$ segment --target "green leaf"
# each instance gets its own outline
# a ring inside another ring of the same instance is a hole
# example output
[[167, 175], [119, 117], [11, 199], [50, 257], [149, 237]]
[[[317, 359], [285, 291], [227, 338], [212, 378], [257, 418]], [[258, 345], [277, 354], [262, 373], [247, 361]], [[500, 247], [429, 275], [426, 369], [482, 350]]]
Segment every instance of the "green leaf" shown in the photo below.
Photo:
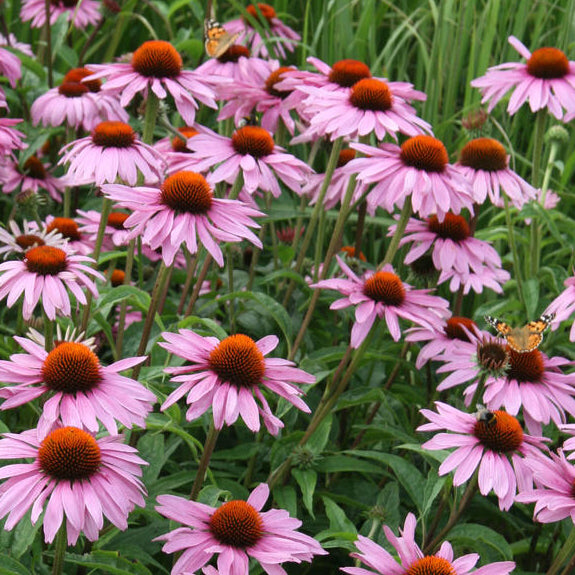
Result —
[[317, 483], [317, 473], [312, 469], [304, 470], [293, 468], [291, 472], [298, 484], [302, 492], [304, 506], [305, 506], [311, 516], [315, 519], [315, 516], [313, 510], [313, 497]]
[[273, 488], [273, 499], [277, 502], [278, 506], [288, 511], [291, 517], [297, 517], [297, 494], [295, 488], [291, 485], [287, 485]]
[[503, 536], [491, 529], [483, 525], [469, 523], [456, 525], [449, 533], [449, 540], [452, 544], [457, 543], [468, 547], [475, 550], [480, 554], [483, 562], [503, 561], [513, 560], [513, 554], [511, 548]]
[[334, 455], [320, 459], [314, 467], [318, 472], [323, 473], [358, 472], [356, 473], [381, 473], [381, 468], [378, 466], [356, 458], [343, 455]]
[[0, 554], [0, 575], [30, 575], [30, 570], [26, 567], [11, 557], [4, 554]]
[[315, 454], [321, 454], [325, 448], [329, 440], [333, 418], [334, 417], [330, 414], [323, 419], [316, 430], [311, 436], [305, 446], [310, 449]]
[[216, 507], [217, 503], [230, 495], [230, 492], [227, 490], [223, 490], [213, 485], [208, 485], [201, 490], [198, 497], [198, 502], [208, 505], [212, 507]]
[[101, 572], [113, 575], [152, 575], [151, 571], [140, 563], [136, 563], [119, 556], [119, 553], [114, 551], [103, 551], [97, 550], [87, 554], [82, 555], [70, 554], [66, 554], [66, 562], [84, 566], [91, 569], [100, 569]]
[[221, 340], [225, 339], [228, 335], [222, 327], [218, 323], [213, 320], [209, 318], [205, 318], [196, 316], [188, 316], [178, 323], [177, 326], [178, 329], [192, 328], [192, 326], [199, 325], [204, 327], [213, 334]]
[[324, 503], [329, 523], [329, 530], [333, 532], [357, 534], [357, 531], [354, 524], [346, 515], [342, 508], [330, 498], [324, 495], [322, 499]]
[[438, 477], [436, 470], [431, 470], [428, 476], [427, 483], [426, 481], [423, 496], [423, 506], [421, 510], [422, 515], [425, 515], [431, 508], [434, 501], [442, 490], [447, 480], [447, 477]]

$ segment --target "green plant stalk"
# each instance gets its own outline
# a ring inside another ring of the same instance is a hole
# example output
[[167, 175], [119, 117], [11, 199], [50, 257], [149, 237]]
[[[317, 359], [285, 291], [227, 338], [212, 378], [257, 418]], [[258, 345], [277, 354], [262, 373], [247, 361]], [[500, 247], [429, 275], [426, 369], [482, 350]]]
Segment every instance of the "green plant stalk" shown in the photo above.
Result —
[[53, 88], [53, 73], [52, 50], [52, 42], [51, 33], [50, 14], [51, 4], [50, 0], [45, 0], [45, 24], [46, 46], [46, 63], [48, 71], [48, 84], [50, 89]]
[[[230, 245], [228, 245], [226, 251], [226, 256], [228, 271], [228, 289], [230, 294], [234, 293], [234, 278], [233, 274], [234, 270], [233, 261], [233, 255], [232, 250]], [[230, 334], [236, 334], [235, 306], [235, 298], [230, 297], [228, 302], [229, 314], [230, 330]]]
[[483, 394], [484, 389], [486, 380], [488, 375], [486, 371], [481, 374], [477, 384], [477, 386], [471, 401], [469, 405], [471, 410], [476, 409], [476, 407]]
[[[125, 299], [121, 302], [118, 324], [118, 328], [116, 340], [116, 357], [121, 359], [122, 355], [123, 340], [124, 334], [125, 322], [127, 311], [127, 300]], [[134, 259], [135, 245], [135, 238], [129, 241], [127, 249], [125, 269], [124, 285], [130, 285]]]
[[45, 351], [48, 352], [52, 351], [54, 340], [54, 321], [49, 319], [44, 309], [43, 311], [43, 317], [45, 345]]
[[142, 141], [146, 144], [152, 144], [153, 142], [154, 131], [156, 124], [159, 108], [159, 99], [150, 89], [146, 100], [144, 122]]
[[407, 198], [402, 209], [398, 223], [394, 234], [386, 252], [384, 258], [377, 268], [378, 272], [386, 265], [391, 263], [398, 250], [400, 241], [403, 236], [406, 227], [412, 212], [411, 198]]
[[203, 485], [207, 469], [216, 444], [219, 433], [219, 429], [216, 429], [212, 418], [209, 430], [207, 435], [199, 465], [190, 495], [190, 500], [194, 502], [197, 498]]
[[183, 311], [185, 304], [194, 276], [197, 265], [198, 259], [197, 254], [193, 257], [186, 249], [185, 252], [187, 267], [187, 273], [185, 282], [179, 304], [177, 310], [177, 314], [180, 315]]
[[[294, 270], [296, 273], [300, 273], [302, 268], [303, 263], [321, 212], [325, 209], [323, 203], [324, 198], [330, 183], [338, 161], [344, 138], [340, 137], [334, 141], [327, 165], [319, 195], [306, 230], [300, 251], [297, 258]], [[286, 307], [295, 288], [296, 283], [292, 280], [289, 284], [283, 303], [284, 307]]]
[[198, 297], [200, 292], [201, 286], [207, 275], [208, 271], [213, 259], [211, 255], [208, 253], [205, 258], [203, 266], [198, 277], [194, 286], [190, 300], [186, 309], [185, 316], [191, 315], [193, 308]]
[[[102, 203], [101, 216], [96, 239], [92, 256], [95, 261], [93, 267], [97, 269], [100, 254], [104, 236], [105, 229], [111, 209], [112, 203], [110, 199], [104, 197]], [[86, 332], [91, 311], [92, 295], [91, 291], [87, 291], [86, 296], [86, 302], [81, 327], [81, 331]]]
[[52, 571], [52, 575], [61, 575], [63, 571], [67, 546], [66, 519], [64, 518], [56, 536], [54, 547], [54, 557]]
[[503, 194], [505, 217], [508, 231], [509, 243], [512, 251], [513, 263], [517, 285], [519, 298], [524, 309], [526, 309], [526, 304], [524, 296], [523, 285], [517, 248], [515, 241], [513, 226], [507, 195]]
[[570, 533], [556, 557], [550, 567], [546, 573], [546, 575], [556, 575], [561, 567], [569, 558], [575, 554], [575, 528], [572, 528]]

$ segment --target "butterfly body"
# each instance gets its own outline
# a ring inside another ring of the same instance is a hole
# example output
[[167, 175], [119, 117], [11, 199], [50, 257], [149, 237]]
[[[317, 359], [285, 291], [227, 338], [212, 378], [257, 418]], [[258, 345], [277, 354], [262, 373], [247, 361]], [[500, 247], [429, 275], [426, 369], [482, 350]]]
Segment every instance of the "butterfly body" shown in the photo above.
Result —
[[204, 36], [206, 53], [213, 58], [218, 58], [226, 52], [239, 36], [239, 32], [232, 35], [227, 32], [221, 24], [212, 18], [207, 18], [204, 23]]
[[505, 338], [510, 348], [519, 353], [526, 353], [531, 352], [538, 348], [543, 339], [543, 334], [547, 329], [556, 314], [543, 314], [538, 320], [532, 321], [521, 327], [512, 327], [508, 324], [491, 316], [485, 316], [485, 321], [488, 323], [497, 331], [498, 335]]

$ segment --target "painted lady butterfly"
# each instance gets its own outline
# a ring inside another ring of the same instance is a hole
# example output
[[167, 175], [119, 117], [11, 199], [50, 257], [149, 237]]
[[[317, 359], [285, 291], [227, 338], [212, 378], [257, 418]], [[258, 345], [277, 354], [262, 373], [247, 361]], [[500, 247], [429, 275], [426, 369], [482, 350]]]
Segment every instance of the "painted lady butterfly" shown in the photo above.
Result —
[[511, 349], [519, 353], [525, 353], [530, 352], [538, 348], [543, 339], [543, 334], [555, 316], [555, 314], [543, 314], [538, 320], [529, 322], [525, 325], [521, 327], [513, 328], [506, 323], [499, 320], [491, 316], [485, 316], [485, 321], [495, 328], [499, 336], [504, 337]]
[[205, 48], [209, 57], [218, 58], [226, 52], [239, 36], [239, 33], [230, 35], [219, 22], [212, 18], [207, 18], [204, 23], [204, 30]]

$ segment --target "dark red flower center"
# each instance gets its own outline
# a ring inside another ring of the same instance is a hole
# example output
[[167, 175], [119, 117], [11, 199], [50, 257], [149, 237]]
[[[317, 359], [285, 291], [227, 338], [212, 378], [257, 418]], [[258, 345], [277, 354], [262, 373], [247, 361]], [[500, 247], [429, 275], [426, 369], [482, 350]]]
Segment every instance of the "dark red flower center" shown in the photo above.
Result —
[[487, 420], [477, 420], [474, 426], [474, 434], [485, 447], [494, 452], [503, 453], [514, 452], [520, 447], [523, 441], [523, 431], [520, 424], [516, 418], [503, 411], [497, 410], [492, 412], [495, 417]]
[[69, 9], [74, 8], [75, 8], [78, 3], [78, 0], [50, 0], [50, 2], [53, 6], [62, 7], [62, 6]]
[[128, 124], [118, 121], [105, 121], [97, 125], [93, 131], [91, 137], [94, 144], [101, 147], [127, 148], [133, 145], [136, 137], [132, 127]]
[[456, 575], [456, 571], [450, 562], [443, 558], [435, 556], [426, 556], [413, 562], [405, 572], [405, 575]]
[[507, 368], [509, 363], [509, 355], [508, 348], [494, 340], [485, 340], [477, 344], [477, 357], [478, 363], [482, 369], [491, 372], [498, 372]]
[[470, 231], [469, 224], [463, 216], [457, 215], [450, 213], [446, 213], [443, 222], [439, 222], [437, 216], [433, 215], [428, 219], [428, 227], [431, 232], [443, 239], [450, 239], [456, 242], [461, 242], [467, 239], [470, 235]]
[[[276, 12], [274, 8], [268, 4], [264, 3], [257, 3], [257, 7], [253, 4], [249, 5], [246, 9], [247, 13], [254, 18], [263, 23], [261, 19], [261, 15], [271, 26], [272, 19], [276, 17]], [[260, 13], [258, 13], [258, 8], [259, 10]]]
[[447, 152], [445, 147], [441, 141], [431, 136], [425, 135], [418, 135], [407, 140], [402, 144], [400, 157], [404, 164], [422, 171], [439, 173], [443, 172], [449, 160]]
[[166, 205], [176, 212], [183, 213], [198, 214], [196, 215], [206, 214], [212, 206], [213, 196], [211, 188], [205, 178], [199, 173], [188, 171], [179, 171], [166, 178], [161, 188], [161, 202]]
[[42, 378], [47, 387], [56, 392], [72, 393], [89, 391], [98, 385], [102, 378], [100, 371], [100, 363], [98, 358], [89, 347], [81, 343], [64, 341], [58, 344], [48, 355], [44, 361], [42, 368]]
[[125, 277], [125, 273], [123, 270], [115, 269], [114, 269], [110, 277], [111, 286], [116, 287], [124, 284]]
[[51, 223], [46, 228], [48, 232], [55, 230], [59, 232], [63, 236], [71, 241], [77, 241], [81, 240], [81, 235], [78, 224], [71, 218], [58, 217], [53, 219]]
[[40, 237], [33, 234], [24, 234], [16, 237], [15, 241], [18, 246], [24, 250], [26, 250], [34, 246], [41, 246], [45, 245], [45, 241]]
[[41, 161], [35, 155], [31, 155], [24, 163], [22, 167], [25, 174], [26, 174], [31, 178], [39, 180], [45, 180], [47, 173], [45, 168]]
[[232, 144], [235, 151], [242, 155], [250, 155], [256, 158], [261, 158], [271, 154], [275, 146], [273, 138], [265, 129], [258, 126], [253, 126], [247, 125], [236, 130], [232, 136]]
[[64, 82], [72, 82], [81, 83], [88, 88], [89, 91], [95, 93], [100, 91], [102, 83], [101, 80], [97, 79], [83, 82], [82, 80], [93, 74], [93, 72], [86, 68], [76, 68], [69, 71], [64, 77]]
[[192, 127], [188, 126], [178, 128], [178, 130], [184, 137], [175, 136], [171, 141], [173, 151], [183, 153], [191, 153], [191, 150], [187, 146], [187, 139], [188, 139], [198, 134], [198, 131]]
[[517, 352], [507, 346], [510, 356], [510, 368], [507, 374], [508, 380], [515, 380], [519, 382], [540, 382], [545, 371], [545, 367], [543, 361], [543, 357], [540, 351], [536, 349], [530, 352], [522, 353]]
[[565, 54], [559, 49], [551, 47], [544, 47], [534, 51], [527, 62], [527, 70], [529, 74], [538, 78], [547, 79], [561, 78], [565, 76], [569, 73], [569, 62]]
[[67, 257], [65, 251], [55, 247], [44, 245], [30, 248], [25, 254], [25, 263], [28, 271], [41, 275], [55, 275], [67, 269]]
[[177, 50], [168, 42], [159, 40], [151, 40], [143, 43], [133, 54], [131, 63], [134, 70], [143, 76], [147, 77], [162, 78], [175, 78], [181, 73], [183, 66], [183, 62], [181, 57]]
[[337, 164], [337, 167], [341, 167], [345, 165], [349, 162], [356, 157], [356, 150], [349, 148], [345, 148], [340, 151]]
[[282, 74], [286, 72], [293, 71], [293, 68], [286, 66], [282, 66], [270, 74], [267, 79], [265, 84], [265, 88], [268, 94], [283, 99], [287, 97], [292, 91], [290, 90], [280, 90], [275, 87], [275, 84], [283, 81]]
[[363, 294], [375, 301], [391, 306], [399, 306], [403, 303], [406, 294], [405, 289], [399, 277], [394, 273], [386, 271], [379, 271], [366, 280], [363, 289]]
[[384, 112], [392, 108], [392, 95], [388, 85], [384, 82], [371, 78], [366, 78], [359, 81], [351, 87], [350, 102], [357, 108], [363, 110], [379, 111]]
[[58, 93], [68, 98], [78, 98], [89, 92], [89, 90], [87, 86], [78, 82], [63, 81], [61, 85], [58, 88]]
[[362, 62], [350, 59], [345, 59], [334, 63], [328, 76], [328, 79], [332, 82], [344, 87], [351, 87], [362, 79], [371, 78], [371, 72], [368, 66]]
[[501, 143], [494, 139], [490, 138], [477, 138], [467, 143], [461, 151], [459, 161], [461, 165], [477, 170], [482, 170], [490, 172], [504, 170], [507, 168], [507, 155], [505, 149]]
[[238, 44], [232, 44], [222, 55], [217, 58], [221, 63], [225, 63], [230, 62], [237, 63], [241, 57], [249, 58], [251, 54], [250, 50], [246, 47]]
[[467, 334], [463, 328], [467, 329], [470, 333], [474, 333], [474, 328], [477, 327], [475, 322], [469, 318], [458, 316], [453, 316], [447, 320], [447, 324], [444, 331], [446, 335], [449, 339], [455, 339], [468, 342], [470, 341]]
[[101, 453], [100, 448], [94, 437], [87, 432], [74, 427], [63, 427], [53, 431], [41, 442], [38, 452], [38, 462], [42, 470], [48, 475], [58, 480], [82, 480], [90, 477], [98, 471], [101, 463]]
[[128, 219], [129, 215], [121, 212], [111, 212], [108, 217], [107, 221], [107, 225], [115, 229], [120, 230], [125, 230], [124, 222]]
[[209, 366], [223, 381], [228, 382], [238, 387], [252, 387], [260, 384], [265, 373], [265, 364], [264, 357], [253, 339], [243, 334], [235, 334], [223, 339], [209, 355]]
[[246, 502], [241, 500], [234, 500], [226, 503], [219, 507], [210, 518], [209, 523], [209, 528], [210, 532], [220, 543], [234, 547], [243, 549], [251, 547], [257, 543], [262, 537], [264, 532], [263, 527], [263, 521], [259, 513], [253, 506]]

